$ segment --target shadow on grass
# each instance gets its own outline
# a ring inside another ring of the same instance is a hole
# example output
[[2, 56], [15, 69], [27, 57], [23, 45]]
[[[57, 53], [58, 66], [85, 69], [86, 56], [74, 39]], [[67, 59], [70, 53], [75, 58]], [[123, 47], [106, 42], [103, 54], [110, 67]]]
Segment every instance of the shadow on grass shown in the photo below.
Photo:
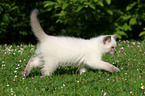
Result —
[[[54, 75], [62, 75], [67, 74], [68, 75], [79, 74], [79, 70], [78, 67], [73, 67], [69, 66], [67, 67], [58, 67], [54, 73], [52, 73], [52, 77]], [[30, 73], [26, 78], [37, 76], [42, 76], [40, 69], [41, 68], [36, 68], [32, 69]]]
[[[80, 74], [79, 67], [68, 66], [66, 67], [58, 67], [56, 71], [52, 74], [52, 76], [55, 75], [67, 75]], [[32, 69], [32, 70], [28, 76], [27, 77], [27, 78], [37, 76], [42, 76], [40, 69], [41, 68], [34, 68], [36, 69]], [[98, 74], [104, 74], [107, 72], [107, 75], [108, 74], [111, 75], [113, 74], [110, 72], [105, 71], [105, 70], [92, 69], [90, 68], [86, 71], [88, 72], [92, 72]]]

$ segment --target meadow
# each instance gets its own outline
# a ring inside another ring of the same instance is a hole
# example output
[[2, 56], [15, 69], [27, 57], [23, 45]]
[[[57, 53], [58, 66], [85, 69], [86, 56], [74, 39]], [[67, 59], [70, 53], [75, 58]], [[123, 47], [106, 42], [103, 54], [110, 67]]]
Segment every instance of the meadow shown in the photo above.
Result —
[[0, 96], [145, 96], [145, 41], [125, 40], [122, 41], [120, 40], [116, 43], [118, 43], [117, 52], [115, 55], [111, 55], [107, 54], [108, 55], [103, 56], [103, 60], [112, 64], [116, 66], [120, 69], [120, 72], [116, 73], [112, 73], [102, 70], [93, 70], [91, 69], [81, 75], [79, 75], [78, 67], [71, 66], [67, 67], [62, 67], [60, 66], [57, 70], [52, 76], [46, 77], [42, 77], [41, 73], [39, 70], [39, 68], [35, 68], [31, 71], [30, 75], [26, 78], [22, 77], [22, 73], [28, 61], [33, 54], [36, 48], [36, 46], [31, 44], [25, 45], [27, 44], [15, 45], [16, 44], [11, 45], [3, 44], [5, 45], [0, 45]]

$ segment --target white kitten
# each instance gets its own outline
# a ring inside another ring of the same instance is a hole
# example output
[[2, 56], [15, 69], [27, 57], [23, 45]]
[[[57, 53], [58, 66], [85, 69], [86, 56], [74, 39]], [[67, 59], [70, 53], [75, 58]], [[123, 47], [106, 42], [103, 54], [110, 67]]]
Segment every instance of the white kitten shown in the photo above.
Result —
[[110, 72], [118, 72], [119, 70], [118, 68], [106, 62], [102, 61], [102, 55], [106, 53], [114, 54], [116, 52], [115, 47], [117, 46], [115, 40], [117, 35], [108, 35], [92, 38], [88, 40], [78, 38], [66, 37], [60, 37], [50, 36], [46, 34], [45, 33], [41, 27], [39, 22], [37, 18], [38, 10], [36, 9], [34, 9], [31, 14], [31, 26], [33, 31], [35, 35], [38, 39], [40, 41], [37, 47], [35, 54], [29, 61], [23, 73], [24, 76], [28, 76], [28, 75], [33, 67], [37, 67], [37, 66], [42, 68], [41, 71], [43, 76], [50, 76], [56, 69], [59, 65], [64, 66], [72, 65], [76, 65], [80, 66], [80, 73], [81, 75], [83, 71], [84, 73], [88, 67], [95, 69], [103, 69]]

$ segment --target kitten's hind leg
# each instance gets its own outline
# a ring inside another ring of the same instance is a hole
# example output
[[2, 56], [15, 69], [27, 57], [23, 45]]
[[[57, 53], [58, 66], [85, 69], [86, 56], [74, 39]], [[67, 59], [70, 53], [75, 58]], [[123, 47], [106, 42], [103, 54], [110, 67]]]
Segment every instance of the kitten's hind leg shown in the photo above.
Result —
[[41, 72], [43, 77], [47, 76], [51, 76], [52, 74], [56, 69], [58, 65], [58, 62], [54, 60], [50, 60], [49, 58], [45, 58], [44, 61], [44, 65], [42, 66], [43, 68], [42, 67]]
[[29, 61], [23, 73], [21, 74], [24, 76], [28, 76], [30, 72], [33, 67], [36, 67], [40, 65], [40, 58], [38, 57], [32, 57]]

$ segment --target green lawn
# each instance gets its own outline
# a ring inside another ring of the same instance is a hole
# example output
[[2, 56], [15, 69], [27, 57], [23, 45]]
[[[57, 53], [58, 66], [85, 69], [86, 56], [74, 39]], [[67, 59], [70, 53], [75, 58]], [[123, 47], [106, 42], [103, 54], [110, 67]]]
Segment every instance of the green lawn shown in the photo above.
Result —
[[0, 45], [0, 96], [27, 96], [25, 95], [32, 96], [104, 96], [102, 95], [111, 96], [145, 96], [145, 41], [137, 41], [129, 40], [131, 41], [125, 40], [127, 41], [118, 41], [117, 53], [114, 55], [104, 55], [103, 60], [111, 63], [118, 67], [121, 71], [117, 73], [111, 73], [106, 71], [100, 70], [89, 70], [81, 75], [79, 75], [79, 72], [77, 68], [72, 66], [70, 67], [62, 67], [60, 66], [54, 74], [50, 77], [41, 78], [41, 73], [38, 68], [33, 69], [30, 74], [27, 78], [22, 78], [22, 74], [21, 74], [25, 67], [28, 61], [33, 54], [36, 47], [35, 45]]

